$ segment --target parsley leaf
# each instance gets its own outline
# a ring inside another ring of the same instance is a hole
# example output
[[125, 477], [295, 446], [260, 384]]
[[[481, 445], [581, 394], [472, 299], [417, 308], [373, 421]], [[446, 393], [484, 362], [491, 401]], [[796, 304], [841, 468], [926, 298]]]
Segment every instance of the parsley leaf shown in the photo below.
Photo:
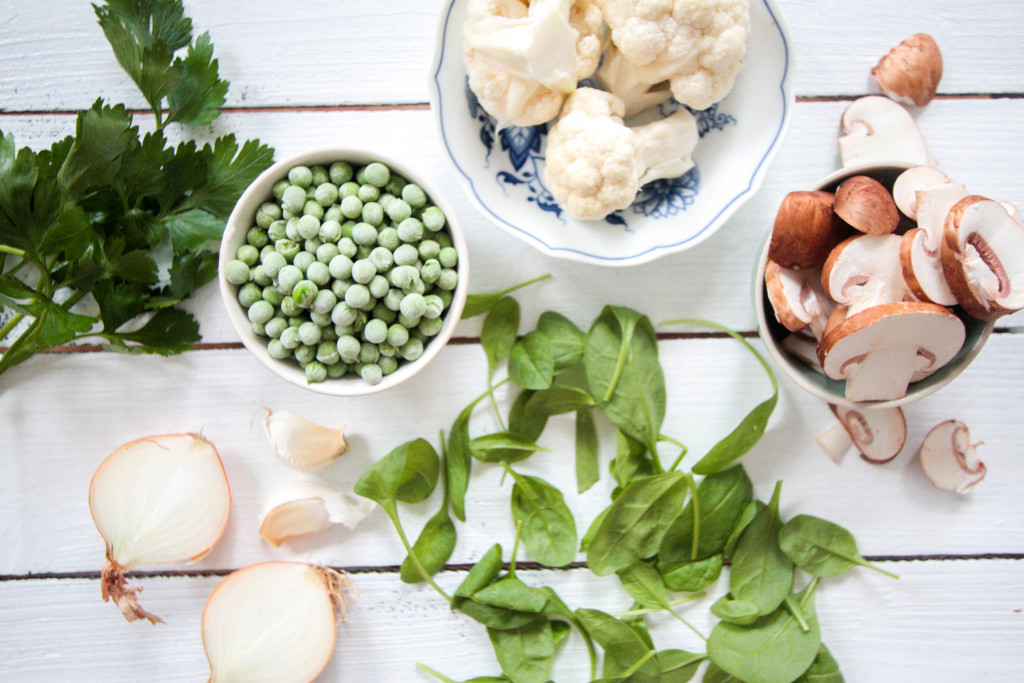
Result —
[[180, 75], [180, 80], [175, 89], [168, 93], [169, 113], [167, 123], [174, 121], [195, 126], [210, 124], [220, 113], [220, 108], [226, 100], [228, 82], [219, 78], [217, 60], [213, 58], [213, 46], [207, 33], [203, 33], [196, 40], [194, 45], [190, 46], [186, 58], [176, 60], [174, 66]]

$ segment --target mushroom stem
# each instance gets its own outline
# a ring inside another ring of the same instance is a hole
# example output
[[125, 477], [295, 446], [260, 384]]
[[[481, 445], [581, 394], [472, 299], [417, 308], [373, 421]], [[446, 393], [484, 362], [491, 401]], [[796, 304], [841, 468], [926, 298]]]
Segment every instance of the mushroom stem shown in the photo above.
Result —
[[819, 434], [816, 441], [819, 446], [834, 463], [839, 464], [842, 459], [845, 455], [854, 445], [853, 441], [842, 423], [837, 419], [830, 423], [826, 430]]

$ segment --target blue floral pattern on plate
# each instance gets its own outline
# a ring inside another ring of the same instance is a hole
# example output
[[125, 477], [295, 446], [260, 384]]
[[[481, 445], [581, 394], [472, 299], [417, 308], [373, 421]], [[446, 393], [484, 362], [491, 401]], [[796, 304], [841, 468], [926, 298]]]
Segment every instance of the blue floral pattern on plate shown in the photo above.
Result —
[[[481, 124], [479, 137], [486, 150], [488, 165], [497, 140], [501, 151], [506, 153], [513, 170], [501, 170], [496, 173], [496, 181], [508, 187], [523, 187], [526, 191], [526, 198], [543, 211], [552, 213], [562, 221], [562, 209], [544, 184], [541, 171], [544, 160], [543, 144], [548, 128], [546, 124], [529, 127], [508, 127], [498, 130], [494, 119], [485, 111], [468, 85], [467, 78], [466, 96], [471, 116]], [[693, 204], [700, 190], [700, 170], [695, 167], [681, 177], [653, 181], [642, 188], [633, 204], [627, 209], [614, 212], [605, 218], [606, 222], [623, 227], [626, 231], [630, 231], [628, 213], [659, 219], [675, 216]], [[717, 104], [704, 111], [690, 111], [696, 119], [700, 137], [738, 122], [732, 115], [719, 111]], [[669, 116], [684, 106], [673, 100], [669, 100], [657, 107], [661, 117]]]

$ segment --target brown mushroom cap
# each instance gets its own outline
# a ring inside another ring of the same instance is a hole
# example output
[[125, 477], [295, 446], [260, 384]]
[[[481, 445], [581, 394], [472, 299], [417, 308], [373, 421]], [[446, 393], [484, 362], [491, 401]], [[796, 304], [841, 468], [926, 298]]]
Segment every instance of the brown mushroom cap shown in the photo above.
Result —
[[924, 472], [937, 488], [961, 494], [967, 493], [984, 479], [987, 469], [977, 455], [976, 446], [970, 442], [970, 432], [965, 424], [956, 420], [948, 420], [934, 427], [925, 438], [919, 451], [919, 458]]
[[1024, 308], [1024, 226], [1012, 218], [1001, 203], [973, 194], [961, 200], [949, 212], [946, 219], [941, 249], [941, 262], [949, 285], [958, 302], [970, 315], [983, 320], [991, 320]]
[[840, 184], [835, 193], [834, 212], [848, 224], [863, 233], [882, 235], [894, 232], [899, 224], [900, 215], [892, 195], [880, 182], [868, 176], [858, 175], [849, 178]]
[[891, 461], [900, 453], [906, 441], [907, 431], [906, 420], [900, 407], [880, 408], [859, 407], [851, 408], [829, 404], [831, 409], [845, 429], [865, 460], [874, 464], [881, 464]]
[[952, 360], [963, 344], [965, 337], [964, 323], [946, 307], [921, 302], [894, 302], [873, 307], [852, 315], [826, 334], [819, 346], [818, 353], [825, 374], [832, 379], [846, 380], [846, 398], [852, 402], [893, 400], [903, 397], [912, 378], [931, 374]]
[[829, 313], [834, 305], [821, 289], [820, 280], [820, 269], [816, 268], [796, 270], [783, 268], [773, 261], [769, 260], [766, 265], [765, 276], [765, 287], [778, 321], [790, 331], [796, 332], [809, 327], [814, 338], [820, 338]]
[[941, 53], [934, 39], [928, 34], [919, 33], [908, 38], [888, 52], [870, 72], [884, 94], [902, 104], [924, 106], [934, 98], [943, 73], [943, 65]]
[[768, 258], [783, 267], [794, 269], [809, 268], [823, 263], [831, 250], [846, 236], [848, 229], [835, 215], [833, 208], [834, 194], [822, 191], [794, 191], [784, 197], [778, 210], [769, 245]]

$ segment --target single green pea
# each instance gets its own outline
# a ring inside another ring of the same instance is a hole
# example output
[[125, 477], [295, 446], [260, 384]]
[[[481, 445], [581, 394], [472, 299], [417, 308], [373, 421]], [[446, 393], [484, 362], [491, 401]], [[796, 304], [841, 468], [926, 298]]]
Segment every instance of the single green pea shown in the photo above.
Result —
[[237, 296], [239, 302], [246, 310], [256, 302], [262, 300], [262, 289], [257, 285], [251, 282], [245, 284], [240, 287]]
[[265, 324], [265, 331], [266, 335], [274, 339], [279, 339], [281, 335], [289, 326], [286, 318], [279, 315], [276, 315]]
[[458, 252], [452, 247], [446, 247], [441, 249], [437, 258], [442, 267], [447, 268], [454, 268], [458, 262]]
[[426, 303], [425, 299], [422, 295], [414, 293], [409, 293], [403, 299], [400, 305], [400, 313], [409, 318], [419, 318], [423, 316], [426, 310]]
[[420, 258], [425, 261], [432, 259], [436, 259], [439, 255], [441, 247], [437, 241], [432, 239], [424, 239], [419, 243], [418, 248]]
[[345, 303], [356, 309], [361, 309], [367, 305], [371, 300], [371, 296], [367, 287], [362, 284], [355, 284], [348, 288], [345, 294]]
[[311, 186], [316, 187], [322, 184], [330, 182], [329, 169], [322, 165], [315, 165], [310, 167], [312, 177]]
[[297, 327], [288, 327], [280, 334], [280, 342], [286, 349], [293, 350], [297, 348], [301, 343]]
[[292, 299], [290, 295], [285, 295], [280, 305], [281, 312], [283, 315], [291, 317], [300, 315], [304, 310]]
[[318, 286], [313, 282], [307, 279], [305, 279], [297, 283], [292, 291], [292, 299], [303, 308], [309, 308], [316, 296], [319, 290]]
[[397, 229], [399, 237], [403, 242], [410, 243], [415, 243], [423, 238], [424, 229], [424, 224], [419, 220], [415, 218], [407, 218], [398, 224]]
[[301, 209], [297, 211], [287, 207], [282, 207], [282, 219], [286, 221], [286, 222], [294, 218], [297, 218], [302, 215]]
[[357, 254], [358, 248], [354, 241], [353, 242], [350, 236], [343, 237], [337, 242], [340, 253], [352, 259]]
[[386, 341], [377, 345], [381, 357], [377, 362], [386, 357], [393, 357], [397, 356], [399, 351], [398, 348]]
[[397, 198], [391, 194], [387, 193], [382, 193], [375, 202], [380, 205], [386, 214], [387, 213], [390, 202]]
[[356, 310], [356, 317], [352, 324], [354, 334], [355, 333], [360, 333], [369, 319], [366, 312], [362, 310]]
[[408, 203], [400, 199], [395, 199], [388, 204], [387, 211], [388, 215], [391, 220], [399, 224], [408, 219], [412, 216], [412, 208]]
[[397, 312], [388, 308], [378, 296], [378, 301], [370, 313], [372, 317], [382, 320], [388, 324], [394, 323], [397, 318]]
[[375, 227], [364, 222], [358, 222], [352, 228], [352, 240], [359, 246], [370, 246], [376, 244], [378, 233]]
[[326, 182], [317, 186], [314, 196], [314, 200], [323, 207], [327, 208], [336, 202], [338, 198], [338, 187], [330, 182]]
[[354, 363], [358, 361], [361, 348], [361, 344], [359, 340], [351, 335], [341, 335], [336, 342], [336, 347], [340, 357], [345, 363]]
[[327, 315], [327, 324], [321, 325], [322, 331], [322, 341], [325, 341], [335, 343], [339, 336], [334, 326], [330, 324], [330, 317]]
[[373, 277], [367, 286], [372, 297], [377, 300], [381, 299], [387, 294], [390, 289], [390, 284], [385, 276], [378, 274]]
[[312, 311], [320, 314], [327, 315], [330, 322], [333, 323], [333, 319], [329, 317], [338, 302], [336, 295], [329, 289], [321, 289], [316, 295], [311, 306]]
[[440, 244], [442, 248], [449, 247], [453, 247], [453, 241], [450, 235], [446, 232], [439, 232], [434, 235], [434, 239]]
[[291, 351], [277, 338], [271, 338], [267, 345], [268, 354], [274, 359], [283, 360], [287, 358], [291, 355]]
[[331, 290], [339, 300], [343, 299], [348, 288], [354, 283], [349, 280], [342, 280], [332, 279], [330, 286]]
[[379, 273], [383, 273], [390, 269], [394, 262], [393, 255], [391, 251], [384, 247], [379, 246], [372, 249], [368, 258]]
[[263, 300], [278, 308], [285, 297], [274, 284], [263, 287], [262, 296]]
[[457, 271], [447, 268], [443, 268], [436, 284], [440, 289], [450, 291], [455, 289], [457, 285], [458, 279]]
[[299, 326], [298, 330], [300, 340], [303, 344], [311, 346], [318, 344], [320, 342], [322, 333], [321, 327], [313, 322], [306, 322]]
[[429, 259], [424, 263], [420, 269], [420, 277], [425, 283], [432, 284], [436, 283], [439, 280], [442, 268], [437, 259]]
[[288, 175], [289, 182], [298, 187], [304, 189], [310, 186], [313, 179], [313, 175], [310, 168], [303, 165], [298, 165], [289, 170]]
[[441, 318], [428, 318], [425, 316], [416, 328], [427, 337], [431, 337], [437, 335], [443, 327], [445, 321]]
[[306, 202], [306, 194], [303, 188], [297, 185], [291, 184], [284, 192], [281, 198], [282, 207], [287, 210], [298, 213], [301, 212]]
[[423, 209], [420, 214], [420, 218], [424, 226], [429, 230], [436, 233], [445, 226], [446, 218], [442, 210], [436, 206], [430, 206]]
[[346, 217], [352, 219], [361, 218], [363, 207], [363, 203], [359, 197], [355, 195], [350, 195], [342, 198], [340, 205], [340, 212]]
[[308, 314], [311, 321], [321, 328], [328, 328], [333, 326], [330, 314], [328, 313], [320, 313], [311, 309]]
[[410, 335], [414, 336], [415, 330], [422, 318], [418, 317], [410, 317], [400, 312], [397, 319], [397, 323], [405, 327], [410, 331]]
[[357, 283], [365, 285], [369, 283], [377, 273], [377, 269], [369, 259], [356, 260], [352, 267], [352, 279]]
[[258, 227], [265, 229], [271, 224], [282, 217], [282, 210], [280, 206], [272, 202], [266, 202], [257, 209], [256, 216], [256, 223]]
[[343, 377], [347, 371], [347, 367], [344, 363], [338, 362], [327, 366], [327, 377], [330, 379], [337, 379]]
[[361, 213], [361, 218], [363, 222], [368, 223], [376, 227], [381, 225], [384, 220], [384, 210], [379, 203], [371, 201], [364, 204]]
[[317, 347], [316, 360], [326, 365], [334, 364], [340, 362], [340, 356], [334, 341], [322, 341]]
[[276, 253], [276, 250], [272, 244], [268, 244], [260, 248], [259, 255], [259, 260], [261, 264], [262, 264], [267, 254]]
[[276, 220], [267, 229], [267, 233], [268, 239], [271, 244], [277, 241], [277, 240], [286, 238], [287, 234], [286, 227], [286, 221], [282, 220]]
[[274, 198], [281, 199], [285, 191], [290, 185], [288, 181], [283, 179], [274, 184], [272, 191]]
[[302, 239], [299, 233], [298, 228], [300, 217], [290, 217], [285, 224], [285, 237], [289, 240], [297, 242]]
[[327, 265], [336, 257], [340, 255], [340, 251], [335, 243], [325, 242], [318, 247], [316, 251], [316, 260], [321, 263]]
[[304, 250], [308, 252], [313, 256], [315, 261], [315, 253], [318, 248], [324, 243], [318, 238], [309, 239], [304, 241], [303, 246]]
[[325, 211], [323, 206], [314, 199], [308, 199], [304, 205], [302, 214], [314, 217], [319, 221], [323, 219]]
[[339, 186], [349, 181], [355, 175], [352, 167], [349, 163], [342, 161], [332, 163], [329, 169], [329, 176], [332, 183]]
[[382, 369], [375, 363], [366, 363], [360, 367], [360, 375], [366, 383], [372, 386], [379, 384], [381, 382], [383, 375]]
[[400, 348], [400, 353], [403, 358], [408, 361], [413, 361], [421, 357], [424, 349], [423, 342], [417, 338], [411, 338], [408, 342]]
[[250, 276], [253, 283], [262, 288], [272, 284], [274, 279], [269, 276], [261, 265], [255, 265], [250, 271]]
[[392, 285], [400, 289], [405, 290], [411, 287], [419, 278], [419, 273], [412, 265], [400, 265], [393, 268], [389, 271], [389, 278]]
[[247, 310], [247, 314], [250, 321], [254, 323], [264, 324], [270, 320], [274, 315], [275, 311], [273, 305], [261, 299], [252, 303]]
[[402, 243], [395, 228], [388, 226], [379, 231], [377, 240], [377, 244], [392, 251], [396, 250]]
[[369, 342], [364, 342], [360, 344], [359, 361], [363, 363], [374, 363], [379, 359], [380, 355], [377, 345]]
[[348, 305], [345, 301], [339, 301], [334, 307], [331, 312], [331, 321], [337, 326], [342, 326], [351, 325], [355, 320], [357, 316], [357, 309]]
[[316, 347], [305, 345], [301, 343], [292, 352], [294, 359], [304, 366], [314, 360], [315, 360]]
[[248, 244], [243, 244], [236, 249], [235, 258], [250, 267], [254, 266], [259, 260], [259, 251], [255, 246]]
[[250, 267], [243, 260], [235, 259], [225, 264], [223, 271], [225, 279], [231, 284], [236, 285], [243, 285], [250, 281]]
[[327, 368], [323, 363], [317, 360], [312, 360], [304, 366], [305, 375], [308, 383], [317, 383], [325, 381], [327, 377]]
[[386, 376], [391, 374], [398, 369], [398, 362], [393, 356], [389, 357], [383, 356], [378, 360], [378, 365], [381, 369], [383, 375]]
[[289, 263], [301, 250], [300, 245], [295, 241], [288, 239], [278, 240], [275, 244], [275, 248]]
[[338, 280], [346, 280], [351, 277], [354, 266], [352, 259], [344, 254], [339, 253], [338, 255], [332, 258], [328, 265], [329, 272], [332, 277]]
[[306, 268], [306, 278], [310, 280], [320, 287], [326, 286], [332, 280], [328, 265], [318, 261], [314, 261]]
[[423, 317], [429, 319], [438, 319], [444, 311], [444, 304], [440, 297], [434, 294], [431, 294], [424, 297], [425, 306], [426, 306]]
[[382, 299], [382, 303], [389, 309], [396, 312], [400, 310], [400, 304], [405, 295], [404, 291], [396, 287], [391, 287]]
[[363, 175], [365, 182], [378, 188], [384, 188], [390, 180], [391, 176], [390, 169], [384, 164], [380, 162], [371, 162], [362, 169]]
[[425, 206], [427, 202], [427, 196], [424, 190], [418, 185], [410, 183], [406, 185], [402, 188], [401, 195], [402, 199], [410, 206], [414, 208], [421, 208]]
[[332, 221], [338, 222], [340, 224], [344, 217], [338, 204], [334, 204], [326, 209], [324, 213], [323, 222]]
[[298, 308], [296, 313], [287, 318], [288, 325], [297, 329], [303, 324], [309, 321], [304, 310]]
[[257, 250], [269, 243], [269, 238], [265, 229], [257, 227], [253, 227], [248, 230], [246, 236], [246, 242], [257, 249]]
[[320, 220], [311, 215], [303, 215], [298, 221], [297, 227], [299, 236], [304, 240], [313, 238], [318, 236], [321, 225]]
[[395, 347], [402, 347], [409, 341], [409, 330], [402, 325], [395, 323], [388, 327], [386, 339], [388, 344], [390, 344]]
[[375, 201], [379, 198], [380, 194], [379, 188], [370, 184], [364, 184], [359, 187], [357, 195], [364, 203]]
[[410, 266], [418, 260], [418, 251], [416, 247], [411, 244], [403, 244], [393, 251], [393, 255], [395, 263], [401, 266]]
[[368, 321], [363, 330], [363, 338], [368, 342], [375, 344], [379, 344], [383, 342], [387, 339], [388, 325], [382, 320], [374, 318]]
[[384, 189], [389, 193], [396, 196], [400, 196], [407, 183], [406, 179], [399, 175], [392, 172], [389, 180]]
[[435, 293], [441, 300], [445, 309], [451, 306], [454, 297], [454, 293], [451, 291], [439, 290]]
[[350, 196], [357, 196], [359, 191], [360, 185], [359, 183], [351, 181], [346, 181], [339, 186], [339, 197], [342, 198]]
[[261, 264], [265, 272], [271, 277], [276, 279], [281, 271], [287, 265], [287, 260], [281, 253], [277, 251], [275, 246], [274, 250], [261, 255]]
[[337, 243], [341, 237], [342, 233], [341, 224], [336, 220], [326, 220], [319, 226], [318, 237], [322, 242], [334, 244], [335, 248]]

